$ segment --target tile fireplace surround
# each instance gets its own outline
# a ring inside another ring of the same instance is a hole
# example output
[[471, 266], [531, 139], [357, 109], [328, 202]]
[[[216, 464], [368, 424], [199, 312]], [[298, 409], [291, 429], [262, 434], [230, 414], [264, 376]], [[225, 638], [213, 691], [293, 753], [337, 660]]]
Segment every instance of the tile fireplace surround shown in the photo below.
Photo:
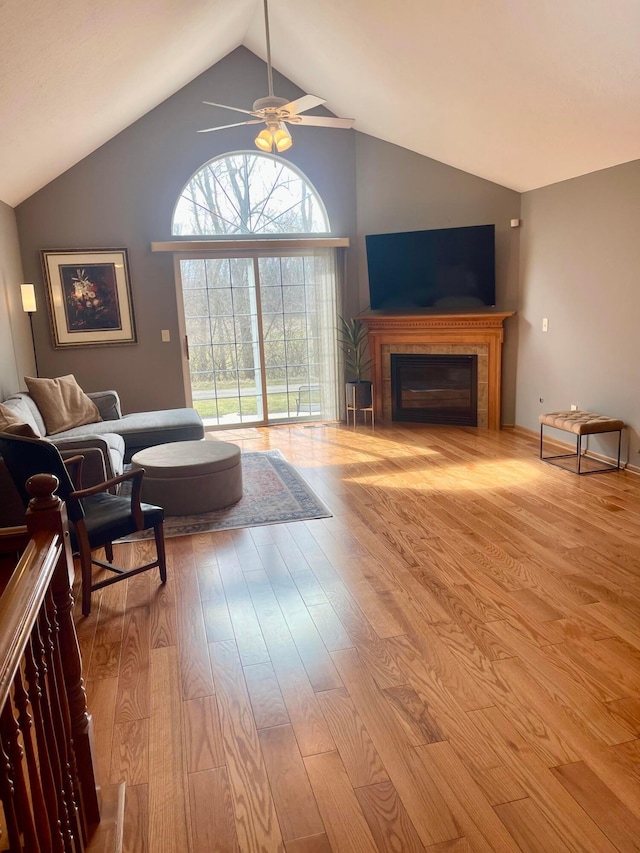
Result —
[[376, 417], [391, 420], [392, 414], [390, 354], [394, 353], [429, 354], [476, 354], [478, 358], [478, 426], [490, 429], [501, 429], [501, 367], [504, 320], [515, 312], [501, 312], [446, 314], [395, 314], [380, 312], [373, 312], [359, 317], [368, 329], [370, 355], [372, 359], [372, 376], [376, 389], [381, 389], [376, 394]]

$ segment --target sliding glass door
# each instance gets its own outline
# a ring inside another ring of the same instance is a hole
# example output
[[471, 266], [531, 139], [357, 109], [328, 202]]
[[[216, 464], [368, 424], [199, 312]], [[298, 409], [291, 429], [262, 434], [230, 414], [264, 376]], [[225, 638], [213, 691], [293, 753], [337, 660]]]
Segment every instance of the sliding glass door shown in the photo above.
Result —
[[337, 415], [336, 289], [334, 255], [332, 250], [320, 250], [315, 252], [241, 257], [184, 258], [178, 261], [186, 335], [188, 342], [188, 374], [193, 404], [208, 426], [230, 426], [308, 419], [334, 420]]

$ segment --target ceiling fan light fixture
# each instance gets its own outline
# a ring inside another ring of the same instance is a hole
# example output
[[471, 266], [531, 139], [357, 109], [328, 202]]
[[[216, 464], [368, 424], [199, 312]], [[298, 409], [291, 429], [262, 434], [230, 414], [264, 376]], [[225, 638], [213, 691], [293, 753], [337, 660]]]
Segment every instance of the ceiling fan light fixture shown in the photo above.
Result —
[[271, 152], [274, 144], [274, 136], [270, 129], [265, 128], [257, 135], [254, 141], [257, 148], [266, 152]]
[[254, 141], [257, 148], [266, 152], [271, 152], [276, 150], [280, 153], [286, 151], [292, 146], [293, 142], [291, 135], [286, 125], [282, 122], [277, 124], [271, 125], [260, 132], [256, 137]]
[[280, 153], [286, 151], [294, 144], [290, 133], [284, 122], [281, 122], [277, 130], [273, 134], [273, 141], [278, 152]]

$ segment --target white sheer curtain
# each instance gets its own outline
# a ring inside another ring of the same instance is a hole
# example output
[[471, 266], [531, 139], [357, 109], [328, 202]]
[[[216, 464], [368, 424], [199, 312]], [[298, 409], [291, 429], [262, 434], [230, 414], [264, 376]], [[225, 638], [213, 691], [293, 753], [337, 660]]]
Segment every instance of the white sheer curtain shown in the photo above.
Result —
[[314, 250], [310, 259], [314, 286], [311, 290], [315, 298], [315, 312], [317, 320], [318, 363], [320, 395], [323, 418], [327, 420], [335, 420], [339, 419], [342, 384], [339, 379], [341, 373], [339, 365], [339, 355], [337, 343], [338, 311], [338, 269], [335, 249], [328, 248]]

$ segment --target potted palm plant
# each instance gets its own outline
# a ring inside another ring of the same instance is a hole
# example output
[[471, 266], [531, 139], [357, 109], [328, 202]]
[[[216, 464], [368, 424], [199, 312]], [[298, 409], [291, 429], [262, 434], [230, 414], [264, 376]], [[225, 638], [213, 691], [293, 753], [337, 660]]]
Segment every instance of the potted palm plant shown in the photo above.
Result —
[[358, 409], [369, 408], [372, 404], [372, 382], [364, 378], [373, 360], [367, 356], [367, 329], [360, 319], [354, 318], [348, 320], [343, 317], [339, 318], [340, 325], [338, 329], [338, 342], [343, 352], [346, 371], [348, 376], [352, 377], [346, 383], [349, 399], [353, 401], [354, 407]]

